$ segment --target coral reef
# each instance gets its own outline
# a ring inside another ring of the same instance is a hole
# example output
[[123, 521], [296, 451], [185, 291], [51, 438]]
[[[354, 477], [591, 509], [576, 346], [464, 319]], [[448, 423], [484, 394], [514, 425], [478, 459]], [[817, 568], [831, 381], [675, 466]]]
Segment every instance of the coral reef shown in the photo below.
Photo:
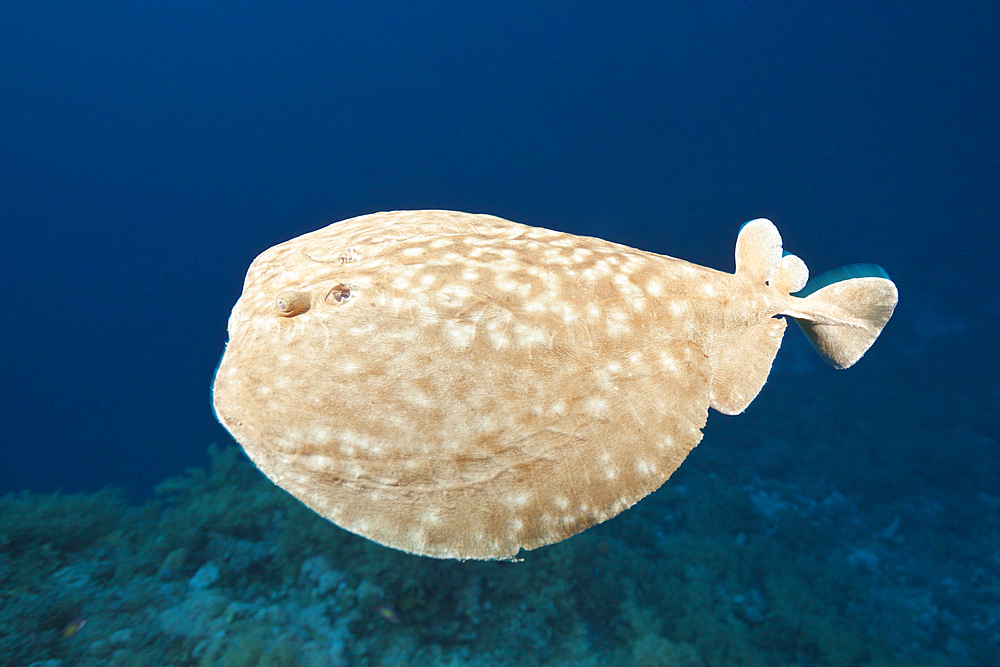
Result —
[[[294, 667], [360, 665], [699, 667], [798, 665], [887, 667], [983, 664], [998, 639], [998, 616], [990, 602], [1000, 589], [1000, 561], [981, 556], [983, 543], [950, 539], [946, 552], [938, 532], [926, 530], [942, 512], [933, 502], [914, 497], [863, 512], [851, 498], [819, 484], [804, 488], [737, 472], [705, 474], [689, 465], [666, 487], [619, 518], [555, 546], [524, 554], [521, 562], [454, 562], [408, 556], [356, 537], [319, 518], [261, 476], [237, 449], [212, 449], [210, 470], [195, 469], [160, 484], [157, 501], [131, 508], [120, 494], [108, 491], [90, 495], [13, 495], [0, 499], [0, 663], [33, 667], [146, 666]], [[961, 568], [972, 566], [978, 596]], [[984, 515], [1000, 502], [984, 494]], [[996, 530], [979, 533], [995, 547]]]

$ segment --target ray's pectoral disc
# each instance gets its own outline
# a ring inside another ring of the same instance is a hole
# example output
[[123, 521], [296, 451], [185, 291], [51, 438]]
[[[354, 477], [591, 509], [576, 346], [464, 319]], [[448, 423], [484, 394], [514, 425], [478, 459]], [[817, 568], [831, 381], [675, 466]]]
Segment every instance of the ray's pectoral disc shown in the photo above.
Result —
[[[521, 225], [490, 216], [443, 211], [405, 211], [368, 215], [338, 223], [270, 248], [253, 262], [229, 322], [230, 338], [212, 390], [217, 415], [265, 475], [318, 513], [345, 528], [388, 546], [433, 557], [499, 559], [561, 540], [621, 512], [661, 485], [699, 441], [710, 405], [730, 414], [741, 410], [758, 394], [785, 329], [781, 313], [835, 327], [836, 314], [825, 305], [832, 297], [798, 299], [788, 294], [805, 283], [805, 268], [781, 260], [780, 236], [766, 220], [740, 233], [737, 274], [725, 273], [604, 241]], [[857, 330], [881, 329], [895, 302], [895, 291], [878, 282], [883, 298], [859, 316]], [[821, 343], [834, 335], [822, 328], [817, 348], [837, 365], [848, 366], [872, 343], [877, 330], [845, 353], [840, 342], [825, 354]]]

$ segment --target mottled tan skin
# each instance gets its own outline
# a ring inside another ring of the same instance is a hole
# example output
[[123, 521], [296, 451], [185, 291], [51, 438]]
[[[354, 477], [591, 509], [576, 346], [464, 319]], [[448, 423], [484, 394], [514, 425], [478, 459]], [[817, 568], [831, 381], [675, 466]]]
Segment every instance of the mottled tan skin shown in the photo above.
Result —
[[[364, 216], [338, 223], [270, 248], [254, 261], [229, 322], [230, 340], [214, 382], [214, 404], [219, 418], [266, 476], [323, 516], [353, 532], [392, 547], [427, 556], [469, 559], [511, 558], [520, 551], [554, 543], [618, 514], [660, 486], [700, 440], [710, 405], [730, 414], [742, 411], [762, 387], [786, 325], [779, 312], [804, 316], [803, 301], [788, 294], [805, 282], [805, 265], [781, 263], [780, 238], [770, 225], [743, 231], [737, 253], [738, 271], [733, 275], [612, 243], [513, 223], [491, 216], [442, 211], [405, 211]], [[836, 319], [838, 313], [827, 308], [813, 319]]]

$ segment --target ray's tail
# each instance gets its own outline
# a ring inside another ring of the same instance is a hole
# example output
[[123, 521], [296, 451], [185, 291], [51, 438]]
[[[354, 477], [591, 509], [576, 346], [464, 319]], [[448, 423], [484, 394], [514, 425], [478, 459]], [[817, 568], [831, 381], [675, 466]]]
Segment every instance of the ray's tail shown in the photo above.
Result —
[[897, 289], [882, 267], [872, 264], [857, 264], [828, 271], [810, 280], [803, 289], [792, 296], [804, 298], [802, 313], [793, 317], [818, 353], [829, 363], [839, 369], [845, 369], [857, 362], [875, 341], [890, 318], [898, 301]]

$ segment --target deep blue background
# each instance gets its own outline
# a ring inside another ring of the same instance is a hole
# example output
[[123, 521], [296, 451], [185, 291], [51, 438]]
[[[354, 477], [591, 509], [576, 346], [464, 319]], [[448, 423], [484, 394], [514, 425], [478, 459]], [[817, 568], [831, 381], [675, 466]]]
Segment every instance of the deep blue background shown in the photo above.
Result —
[[729, 270], [737, 228], [744, 220], [767, 215], [815, 273], [846, 262], [880, 262], [900, 286], [902, 304], [879, 343], [852, 373], [816, 372], [817, 382], [882, 383], [886, 395], [1000, 393], [996, 347], [1000, 192], [1000, 11], [994, 2], [768, 3], [731, 1], [567, 4], [439, 2], [11, 2], [0, 8], [0, 214], [2, 222], [2, 446], [0, 490], [91, 490], [114, 484], [141, 498], [163, 477], [204, 462], [206, 444], [228, 438], [210, 412], [209, 381], [225, 341], [225, 322], [253, 256], [275, 243], [342, 218], [379, 210], [434, 207], [493, 213], [521, 222], [601, 237]]

